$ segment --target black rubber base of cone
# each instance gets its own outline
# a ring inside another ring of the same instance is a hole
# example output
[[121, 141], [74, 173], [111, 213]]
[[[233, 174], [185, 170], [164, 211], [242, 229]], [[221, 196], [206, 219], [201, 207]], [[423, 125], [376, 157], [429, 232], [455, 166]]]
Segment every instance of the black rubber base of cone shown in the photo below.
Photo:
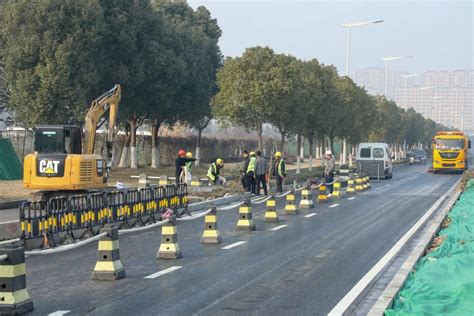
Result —
[[33, 302], [29, 299], [20, 303], [9, 305], [0, 305], [0, 315], [18, 315], [26, 313], [32, 311], [34, 308]]
[[91, 278], [92, 280], [103, 281], [112, 281], [122, 279], [126, 277], [126, 274], [124, 269], [119, 269], [121, 270], [113, 271], [93, 271]]

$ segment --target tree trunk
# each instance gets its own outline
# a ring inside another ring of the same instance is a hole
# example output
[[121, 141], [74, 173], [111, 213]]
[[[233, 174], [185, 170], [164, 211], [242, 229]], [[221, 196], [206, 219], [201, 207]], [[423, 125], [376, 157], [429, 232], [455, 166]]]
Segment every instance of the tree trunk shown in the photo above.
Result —
[[302, 135], [301, 140], [300, 150], [299, 154], [302, 160], [304, 160], [304, 141], [305, 139]]
[[258, 137], [258, 150], [263, 151], [263, 124], [261, 123], [259, 123], [256, 128]]
[[280, 140], [280, 151], [283, 152], [284, 152], [285, 137], [286, 137], [285, 133], [281, 131], [280, 132], [281, 137]]
[[333, 146], [334, 142], [334, 136], [329, 136], [328, 139], [329, 144], [328, 145], [329, 150], [334, 154], [334, 150]]
[[129, 131], [126, 131], [126, 137], [123, 149], [121, 154], [120, 161], [118, 167], [121, 168], [127, 168], [129, 165], [129, 155], [130, 139], [130, 135]]
[[297, 146], [296, 155], [299, 157], [301, 150], [301, 136], [298, 132], [297, 137]]
[[159, 147], [160, 143], [159, 135], [158, 135], [161, 124], [162, 123], [159, 123], [157, 119], [153, 119], [151, 137], [152, 135], [152, 147], [151, 168], [155, 169], [159, 167], [160, 165], [160, 151]]
[[346, 165], [347, 161], [346, 162], [347, 152], [347, 143], [346, 138], [343, 138], [342, 151], [342, 164], [345, 165]]
[[136, 118], [134, 116], [130, 121], [130, 132], [131, 136], [130, 145], [130, 156], [131, 154], [130, 161], [130, 168], [135, 169], [139, 168], [138, 167], [138, 161], [137, 150], [136, 146], [137, 140], [136, 136], [137, 126]]
[[195, 155], [196, 160], [195, 162], [195, 166], [198, 167], [200, 166], [201, 155], [200, 154], [201, 145], [202, 135], [203, 129], [198, 129], [198, 134], [196, 146]]
[[314, 139], [312, 137], [308, 137], [309, 147], [309, 171], [312, 171], [313, 157], [313, 151]]
[[315, 155], [316, 159], [320, 159], [321, 158], [320, 145], [320, 141], [318, 137], [316, 140], [316, 151]]

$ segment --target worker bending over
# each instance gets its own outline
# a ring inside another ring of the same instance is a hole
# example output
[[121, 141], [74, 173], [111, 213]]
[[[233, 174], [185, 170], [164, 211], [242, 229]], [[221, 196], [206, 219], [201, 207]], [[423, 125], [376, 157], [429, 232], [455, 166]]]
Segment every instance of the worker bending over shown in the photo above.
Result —
[[210, 165], [207, 174], [207, 176], [210, 182], [210, 183], [217, 184], [218, 180], [219, 182], [220, 174], [220, 170], [224, 167], [224, 163], [222, 159], [218, 158], [217, 160]]

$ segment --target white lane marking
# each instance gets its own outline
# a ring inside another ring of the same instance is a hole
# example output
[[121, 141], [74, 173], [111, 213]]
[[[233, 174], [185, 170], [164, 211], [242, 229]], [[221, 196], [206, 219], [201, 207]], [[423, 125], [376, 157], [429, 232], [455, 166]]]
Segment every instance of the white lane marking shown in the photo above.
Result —
[[286, 227], [289, 225], [281, 225], [276, 227], [275, 227], [269, 230], [275, 231]]
[[391, 184], [385, 184], [386, 187], [391, 186]]
[[318, 214], [319, 213], [311, 213], [309, 214], [308, 214], [303, 217], [308, 218], [309, 218]]
[[348, 198], [348, 200], [353, 200], [357, 198], [355, 197], [352, 197]]
[[183, 267], [184, 266], [173, 266], [169, 268], [168, 268], [152, 274], [145, 277], [143, 278], [148, 279], [153, 279], [161, 276], [179, 269]]
[[339, 204], [332, 204], [334, 205], [330, 205], [329, 208], [333, 208], [339, 206]]
[[52, 313], [48, 314], [48, 316], [60, 316], [70, 313], [70, 310], [60, 310], [56, 311]]
[[328, 314], [330, 316], [342, 315], [357, 298], [362, 292], [386, 265], [400, 250], [406, 243], [418, 230], [438, 208], [451, 193], [461, 180], [458, 180], [448, 191], [447, 193], [440, 197], [410, 229], [401, 238], [360, 280], [338, 303]]
[[238, 241], [240, 242], [236, 242], [232, 244], [226, 246], [220, 249], [226, 250], [239, 246], [246, 243], [246, 241]]

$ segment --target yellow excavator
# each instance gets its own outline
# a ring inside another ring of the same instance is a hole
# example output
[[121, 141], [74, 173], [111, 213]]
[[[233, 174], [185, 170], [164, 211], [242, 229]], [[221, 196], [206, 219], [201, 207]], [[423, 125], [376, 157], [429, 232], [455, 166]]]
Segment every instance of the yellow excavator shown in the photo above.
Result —
[[[34, 153], [26, 156], [24, 160], [23, 184], [25, 188], [37, 190], [41, 190], [42, 199], [63, 191], [84, 191], [107, 188], [108, 167], [111, 163], [114, 131], [119, 104], [121, 97], [121, 87], [117, 83], [114, 87], [94, 100], [85, 117], [84, 141], [82, 143], [82, 134], [81, 127], [69, 125], [41, 125], [36, 127], [34, 133]], [[107, 120], [102, 118], [107, 111], [109, 112], [108, 125], [108, 132], [106, 145], [107, 153], [107, 161], [100, 155], [95, 153], [94, 149], [97, 129]]]

